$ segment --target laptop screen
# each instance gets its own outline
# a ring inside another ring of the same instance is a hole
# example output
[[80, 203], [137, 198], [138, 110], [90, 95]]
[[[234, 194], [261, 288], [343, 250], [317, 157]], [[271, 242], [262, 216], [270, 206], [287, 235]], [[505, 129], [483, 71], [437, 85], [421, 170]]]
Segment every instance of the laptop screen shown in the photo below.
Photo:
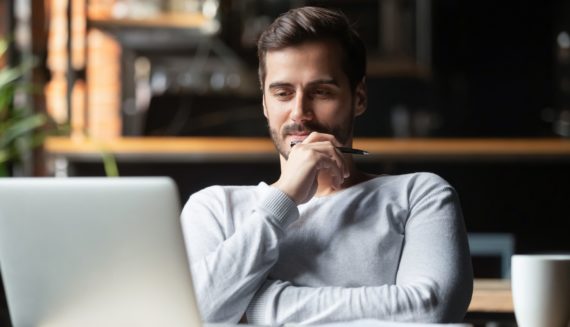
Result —
[[201, 326], [200, 319], [194, 297], [191, 278], [179, 220], [180, 205], [175, 184], [170, 178], [29, 178], [0, 180], [0, 264], [12, 322], [16, 326], [37, 326], [41, 325], [74, 326], [134, 325], [139, 326]]

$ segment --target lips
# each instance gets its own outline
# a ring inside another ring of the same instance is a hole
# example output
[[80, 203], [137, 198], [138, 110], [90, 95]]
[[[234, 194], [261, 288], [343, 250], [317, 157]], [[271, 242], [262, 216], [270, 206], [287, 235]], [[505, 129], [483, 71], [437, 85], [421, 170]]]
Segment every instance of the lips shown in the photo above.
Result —
[[303, 132], [301, 133], [297, 133], [289, 134], [290, 141], [295, 143], [299, 143], [303, 141], [310, 133], [311, 132]]
[[289, 142], [299, 143], [305, 140], [305, 139], [314, 129], [304, 124], [293, 123], [283, 127], [282, 134], [284, 138], [288, 138]]

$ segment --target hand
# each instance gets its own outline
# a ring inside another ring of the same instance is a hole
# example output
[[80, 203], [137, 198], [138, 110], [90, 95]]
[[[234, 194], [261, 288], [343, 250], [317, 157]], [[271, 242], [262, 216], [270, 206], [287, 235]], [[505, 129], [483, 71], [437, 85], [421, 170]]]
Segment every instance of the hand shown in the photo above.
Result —
[[343, 183], [345, 178], [349, 177], [349, 172], [343, 156], [335, 147], [341, 145], [332, 135], [313, 132], [302, 142], [296, 145], [291, 149], [288, 159], [281, 170], [281, 175], [278, 181], [272, 185], [285, 193], [290, 197], [299, 205], [308, 201], [315, 195], [318, 185], [317, 179], [320, 174], [326, 174], [330, 179], [331, 187], [335, 189], [339, 189]]

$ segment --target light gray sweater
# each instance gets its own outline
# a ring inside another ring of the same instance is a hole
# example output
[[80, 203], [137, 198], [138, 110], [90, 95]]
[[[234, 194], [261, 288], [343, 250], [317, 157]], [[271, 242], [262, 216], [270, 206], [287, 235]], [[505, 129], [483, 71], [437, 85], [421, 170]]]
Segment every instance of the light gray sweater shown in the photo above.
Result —
[[181, 216], [195, 289], [203, 319], [208, 322], [238, 322], [245, 312], [249, 323], [272, 325], [288, 323], [323, 323], [368, 318], [403, 321], [456, 322], [463, 318], [471, 298], [473, 277], [465, 228], [457, 195], [450, 185], [434, 174], [419, 173], [404, 175], [378, 177], [324, 197], [315, 197], [305, 204], [298, 206], [284, 193], [264, 183], [254, 186], [214, 186], [193, 194], [185, 206]]

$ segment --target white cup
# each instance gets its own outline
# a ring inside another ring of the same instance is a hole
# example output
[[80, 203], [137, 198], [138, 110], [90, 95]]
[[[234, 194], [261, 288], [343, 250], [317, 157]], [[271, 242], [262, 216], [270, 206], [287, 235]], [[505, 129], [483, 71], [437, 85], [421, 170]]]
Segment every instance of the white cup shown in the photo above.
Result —
[[511, 275], [512, 281], [512, 291], [516, 320], [519, 327], [570, 327], [570, 255], [556, 255], [512, 255]]

